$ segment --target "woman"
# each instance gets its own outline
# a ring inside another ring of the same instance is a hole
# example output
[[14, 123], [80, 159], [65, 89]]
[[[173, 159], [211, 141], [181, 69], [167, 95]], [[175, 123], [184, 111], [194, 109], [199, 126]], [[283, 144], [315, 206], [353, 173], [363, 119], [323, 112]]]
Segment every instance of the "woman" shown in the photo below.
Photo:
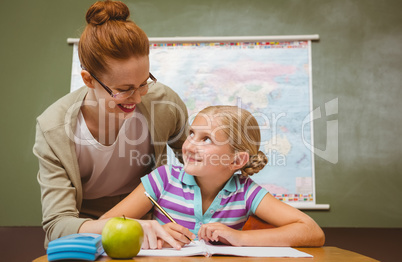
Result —
[[[81, 36], [79, 44], [79, 56], [82, 67], [81, 76], [86, 86], [59, 99], [37, 118], [36, 140], [33, 150], [39, 161], [38, 181], [41, 188], [43, 220], [43, 226], [46, 233], [45, 247], [49, 241], [65, 235], [80, 232], [93, 232], [95, 227], [101, 226], [95, 219], [114, 206], [138, 185], [141, 177], [160, 165], [165, 164], [166, 156], [166, 143], [178, 154], [186, 137], [187, 123], [187, 110], [181, 99], [169, 88], [159, 83], [149, 70], [149, 43], [146, 34], [133, 22], [129, 20], [129, 9], [123, 2], [105, 1], [96, 3], [89, 8], [86, 15], [87, 26]], [[158, 237], [178, 245], [162, 228], [156, 221], [140, 221], [145, 229], [148, 241], [144, 244], [144, 248], [155, 248]]]

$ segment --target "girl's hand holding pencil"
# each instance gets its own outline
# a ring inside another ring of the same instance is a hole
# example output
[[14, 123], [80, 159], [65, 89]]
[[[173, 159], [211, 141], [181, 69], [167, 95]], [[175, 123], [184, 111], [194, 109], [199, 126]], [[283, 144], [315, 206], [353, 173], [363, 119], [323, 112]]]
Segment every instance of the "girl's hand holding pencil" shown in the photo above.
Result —
[[[191, 243], [196, 236], [186, 228], [178, 224], [161, 206], [145, 191], [143, 192], [154, 205], [157, 208], [173, 223], [168, 223], [162, 226], [174, 239], [183, 245]], [[169, 244], [165, 242], [163, 246], [167, 245], [171, 246]]]

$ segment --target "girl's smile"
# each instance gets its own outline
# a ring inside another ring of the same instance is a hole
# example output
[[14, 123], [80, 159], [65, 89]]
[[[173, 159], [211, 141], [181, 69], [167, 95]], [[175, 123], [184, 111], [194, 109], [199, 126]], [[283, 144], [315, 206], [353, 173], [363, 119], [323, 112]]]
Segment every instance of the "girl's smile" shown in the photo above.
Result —
[[189, 163], [199, 163], [203, 162], [202, 158], [194, 156], [189, 154], [189, 155], [186, 156], [185, 159], [186, 157], [185, 161]]

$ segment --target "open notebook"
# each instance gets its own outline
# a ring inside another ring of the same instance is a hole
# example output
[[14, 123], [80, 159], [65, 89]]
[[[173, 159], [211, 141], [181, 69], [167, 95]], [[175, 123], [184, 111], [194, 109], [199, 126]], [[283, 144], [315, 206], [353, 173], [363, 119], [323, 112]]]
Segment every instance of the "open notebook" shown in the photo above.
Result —
[[195, 241], [181, 248], [181, 250], [177, 250], [172, 248], [166, 248], [154, 250], [141, 250], [137, 256], [197, 256], [199, 255], [208, 257], [214, 255], [244, 256], [255, 257], [314, 257], [311, 255], [300, 251], [293, 248], [287, 247], [238, 247], [222, 245], [212, 245], [203, 241]]

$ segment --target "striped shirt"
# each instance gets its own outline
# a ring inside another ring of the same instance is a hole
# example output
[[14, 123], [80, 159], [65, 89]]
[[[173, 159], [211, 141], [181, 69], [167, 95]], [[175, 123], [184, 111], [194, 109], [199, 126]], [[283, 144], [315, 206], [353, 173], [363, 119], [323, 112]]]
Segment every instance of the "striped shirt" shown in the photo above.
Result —
[[[146, 191], [168, 212], [177, 223], [187, 228], [196, 235], [201, 225], [207, 223], [219, 222], [235, 229], [241, 229], [250, 215], [254, 213], [261, 200], [268, 192], [249, 178], [241, 178], [237, 175], [232, 176], [226, 183], [224, 187], [215, 198], [210, 206], [204, 214], [202, 212], [202, 204], [201, 191], [196, 182], [194, 177], [184, 172], [183, 168], [178, 166], [169, 166], [165, 165], [156, 169], [151, 173], [141, 178]], [[159, 223], [163, 224], [171, 222], [156, 207], [154, 210], [154, 217]]]

